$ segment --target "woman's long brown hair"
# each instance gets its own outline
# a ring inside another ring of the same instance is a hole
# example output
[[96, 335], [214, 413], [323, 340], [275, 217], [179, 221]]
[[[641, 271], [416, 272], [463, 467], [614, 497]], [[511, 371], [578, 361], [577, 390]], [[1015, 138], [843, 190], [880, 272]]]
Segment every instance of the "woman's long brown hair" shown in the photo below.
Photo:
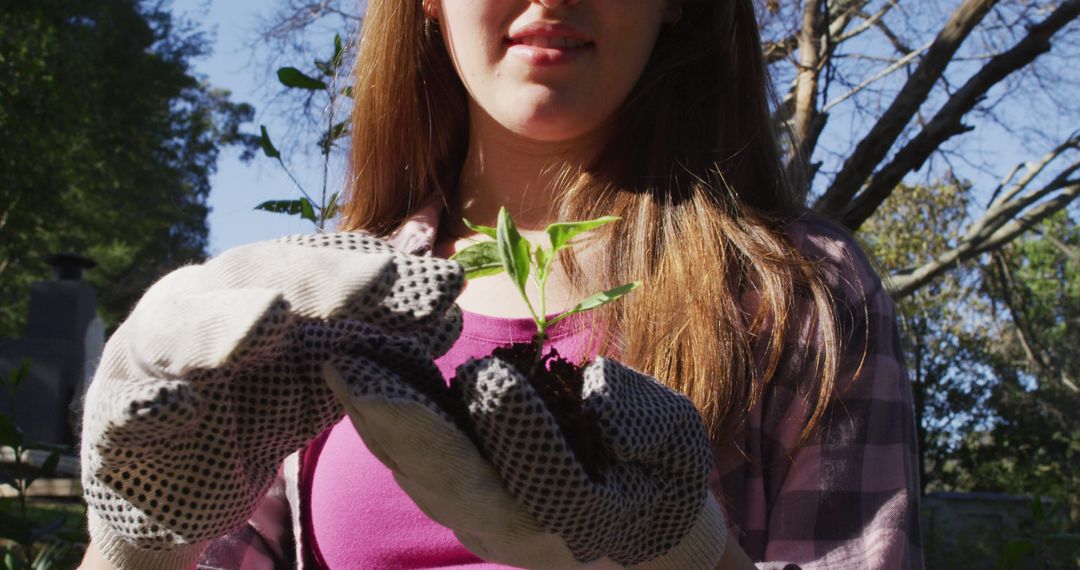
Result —
[[[571, 256], [565, 261], [581, 291], [597, 290], [640, 279], [647, 285], [606, 310], [618, 358], [689, 396], [696, 404], [716, 444], [723, 445], [739, 430], [781, 363], [786, 340], [809, 335], [814, 341], [806, 383], [815, 405], [801, 436], [805, 439], [822, 414], [835, 385], [840, 347], [829, 291], [815, 269], [785, 238], [783, 226], [804, 210], [784, 178], [781, 158], [769, 114], [770, 97], [752, 0], [685, 0], [680, 21], [664, 27], [646, 70], [615, 119], [612, 136], [596, 162], [584, 172], [563, 170], [559, 219], [587, 219], [611, 214], [623, 218], [598, 238], [634, 246], [602, 248], [602, 271], [581, 271]], [[437, 24], [425, 21], [420, 0], [371, 0], [356, 62], [350, 175], [340, 228], [387, 235], [433, 196], [453, 193], [468, 145], [467, 96], [443, 44]]]

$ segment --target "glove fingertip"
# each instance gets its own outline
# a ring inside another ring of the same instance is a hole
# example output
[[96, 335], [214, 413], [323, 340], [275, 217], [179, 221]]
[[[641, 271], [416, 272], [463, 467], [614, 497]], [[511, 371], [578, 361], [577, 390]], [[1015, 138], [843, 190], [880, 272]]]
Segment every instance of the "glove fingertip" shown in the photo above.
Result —
[[267, 289], [226, 289], [171, 299], [152, 310], [133, 313], [130, 323], [128, 353], [135, 366], [151, 377], [180, 377], [194, 370], [218, 368], [273, 346], [290, 324], [289, 306], [280, 293]]
[[397, 277], [390, 292], [372, 316], [378, 325], [388, 330], [403, 332], [427, 329], [445, 317], [453, 306], [464, 284], [464, 273], [459, 263], [442, 259], [401, 256], [394, 259]]
[[[344, 291], [324, 315], [314, 315], [331, 319], [358, 319], [370, 322], [382, 311], [382, 307], [388, 297], [392, 294], [395, 284], [399, 277], [398, 269], [391, 254], [373, 253], [367, 257], [367, 262], [363, 268], [358, 265], [356, 271], [345, 271], [338, 284]], [[375, 272], [370, 271], [374, 266]]]
[[174, 434], [187, 432], [193, 425], [201, 420], [201, 399], [186, 383], [178, 381], [160, 382], [131, 387], [126, 394], [121, 394], [115, 399], [109, 414], [111, 418], [96, 448], [106, 464], [122, 464], [135, 460], [140, 450], [155, 448], [171, 440]]

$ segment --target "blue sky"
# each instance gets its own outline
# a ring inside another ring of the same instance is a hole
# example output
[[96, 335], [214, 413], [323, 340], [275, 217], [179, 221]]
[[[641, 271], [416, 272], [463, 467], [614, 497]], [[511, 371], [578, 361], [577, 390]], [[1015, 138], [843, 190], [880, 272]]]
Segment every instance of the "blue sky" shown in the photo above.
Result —
[[[216, 38], [212, 55], [195, 61], [194, 68], [214, 87], [229, 89], [235, 101], [247, 102], [255, 106], [257, 112], [255, 124], [247, 128], [256, 133], [259, 124], [266, 124], [271, 133], [284, 133], [289, 128], [280, 118], [264, 111], [277, 89], [267, 81], [265, 68], [252, 64], [249, 46], [254, 37], [259, 18], [268, 16], [276, 4], [270, 0], [243, 2], [232, 0], [174, 0], [172, 9], [177, 16], [194, 21]], [[261, 155], [249, 164], [242, 163], [236, 150], [227, 150], [221, 155], [210, 198], [210, 253], [215, 254], [234, 246], [294, 233], [312, 232], [311, 224], [294, 217], [253, 210], [254, 206], [266, 200], [299, 198], [299, 192], [277, 165]], [[289, 161], [301, 182], [315, 186], [321, 178], [321, 164], [316, 156], [306, 163]]]

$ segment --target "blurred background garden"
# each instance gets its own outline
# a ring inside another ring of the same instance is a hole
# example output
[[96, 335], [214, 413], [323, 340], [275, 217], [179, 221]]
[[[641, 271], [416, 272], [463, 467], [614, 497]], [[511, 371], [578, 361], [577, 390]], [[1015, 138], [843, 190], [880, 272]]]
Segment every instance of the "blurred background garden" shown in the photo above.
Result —
[[[852, 229], [876, 259], [898, 304], [919, 421], [924, 547], [929, 568], [1080, 568], [1080, 187], [1080, 0], [756, 0], [777, 99], [774, 115], [790, 163], [789, 174], [813, 208]], [[105, 339], [148, 285], [169, 270], [239, 244], [332, 226], [348, 140], [349, 66], [364, 10], [364, 0], [0, 0], [0, 379], [0, 557], [7, 568], [71, 568], [85, 543], [76, 447], [80, 399]]]

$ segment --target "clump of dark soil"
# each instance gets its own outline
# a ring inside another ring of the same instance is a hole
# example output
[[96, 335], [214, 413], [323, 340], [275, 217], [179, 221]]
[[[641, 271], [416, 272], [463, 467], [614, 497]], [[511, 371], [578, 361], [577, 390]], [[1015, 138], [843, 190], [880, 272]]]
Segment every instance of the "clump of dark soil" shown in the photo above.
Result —
[[[551, 349], [537, 361], [537, 348], [534, 342], [499, 346], [490, 355], [506, 362], [525, 375], [532, 386], [554, 417], [571, 451], [592, 482], [602, 483], [610, 460], [600, 437], [597, 414], [582, 409], [583, 368], [561, 357], [555, 349]], [[447, 389], [443, 383], [425, 382], [417, 387], [452, 417], [458, 428], [470, 438], [484, 457], [489, 458], [475, 429], [464, 400], [461, 384], [455, 376]]]

